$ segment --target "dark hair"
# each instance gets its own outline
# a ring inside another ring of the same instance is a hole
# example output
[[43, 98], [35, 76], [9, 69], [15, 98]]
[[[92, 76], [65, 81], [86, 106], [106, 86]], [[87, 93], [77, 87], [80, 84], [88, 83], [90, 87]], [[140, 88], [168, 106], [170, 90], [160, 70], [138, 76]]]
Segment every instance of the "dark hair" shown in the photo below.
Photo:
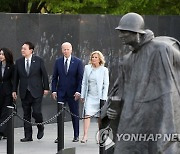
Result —
[[0, 51], [2, 50], [4, 54], [6, 61], [6, 63], [11, 64], [15, 63], [14, 62], [13, 59], [13, 55], [10, 49], [6, 48], [1, 48]]
[[34, 44], [30, 42], [26, 41], [28, 42], [25, 42], [23, 43], [29, 45], [29, 49], [35, 50], [34, 49]]

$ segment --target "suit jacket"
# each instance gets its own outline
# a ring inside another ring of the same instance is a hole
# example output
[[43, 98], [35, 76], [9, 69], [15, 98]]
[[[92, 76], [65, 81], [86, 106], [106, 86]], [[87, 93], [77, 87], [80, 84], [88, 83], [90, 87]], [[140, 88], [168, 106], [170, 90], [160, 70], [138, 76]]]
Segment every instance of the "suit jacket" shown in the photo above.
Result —
[[[40, 57], [33, 55], [31, 61], [30, 70], [29, 75], [27, 75], [25, 67], [25, 59], [26, 58], [22, 57], [17, 60], [16, 61], [15, 67], [14, 78], [13, 91], [16, 92], [17, 92], [18, 84], [19, 84], [19, 88], [20, 98], [22, 99], [25, 97], [27, 88], [29, 88], [30, 91], [32, 96], [35, 98], [42, 97], [43, 95], [43, 91], [45, 90], [49, 90], [49, 86], [48, 77], [44, 64], [44, 62]], [[19, 80], [20, 81], [20, 85], [19, 82]]]
[[81, 60], [76, 57], [72, 56], [71, 55], [71, 59], [69, 67], [68, 72], [69, 73], [65, 74], [64, 63], [64, 57], [61, 57], [57, 59], [54, 66], [54, 70], [52, 80], [52, 92], [57, 92], [58, 97], [57, 100], [59, 101], [67, 94], [68, 97], [73, 97], [76, 91], [77, 92], [81, 93], [81, 88], [83, 73], [83, 65]]
[[[100, 67], [97, 71], [96, 78], [98, 91], [98, 95], [99, 99], [105, 100], [107, 99], [109, 83], [109, 76], [108, 69], [106, 67], [102, 66], [100, 66]], [[88, 90], [88, 82], [89, 76], [93, 68], [92, 69], [92, 65], [87, 65], [86, 64], [85, 69], [82, 82], [81, 97], [81, 98], [85, 98], [85, 99], [87, 98]]]
[[11, 65], [7, 63], [5, 68], [3, 78], [2, 75], [1, 71], [2, 65], [2, 63], [0, 63], [0, 95], [7, 95], [12, 94], [12, 85], [13, 79], [14, 65]]

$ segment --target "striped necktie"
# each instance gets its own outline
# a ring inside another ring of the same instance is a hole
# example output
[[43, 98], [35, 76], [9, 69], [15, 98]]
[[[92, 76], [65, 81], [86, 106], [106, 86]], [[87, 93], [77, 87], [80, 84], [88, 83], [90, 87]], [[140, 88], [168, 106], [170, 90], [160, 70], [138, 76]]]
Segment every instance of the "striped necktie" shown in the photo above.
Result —
[[68, 63], [68, 59], [67, 58], [64, 65], [65, 73], [66, 75], [68, 71], [68, 66], [67, 61]]
[[29, 75], [29, 71], [30, 69], [29, 64], [29, 60], [27, 58], [26, 63], [26, 69], [27, 75]]

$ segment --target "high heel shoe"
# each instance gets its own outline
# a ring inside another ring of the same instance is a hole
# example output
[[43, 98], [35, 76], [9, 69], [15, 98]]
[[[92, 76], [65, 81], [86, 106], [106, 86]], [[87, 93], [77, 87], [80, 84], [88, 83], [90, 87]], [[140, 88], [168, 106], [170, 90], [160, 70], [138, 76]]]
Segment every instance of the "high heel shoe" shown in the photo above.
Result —
[[81, 143], [87, 143], [87, 139], [85, 140], [84, 141], [82, 138]]

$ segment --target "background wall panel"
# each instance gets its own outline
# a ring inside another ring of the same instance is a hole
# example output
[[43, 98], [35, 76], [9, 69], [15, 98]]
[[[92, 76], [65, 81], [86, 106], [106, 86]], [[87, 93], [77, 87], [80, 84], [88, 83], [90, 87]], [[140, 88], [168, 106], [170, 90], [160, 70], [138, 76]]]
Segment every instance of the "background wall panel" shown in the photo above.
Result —
[[[121, 41], [118, 36], [118, 31], [114, 30], [118, 25], [121, 16], [104, 15], [63, 15], [41, 14], [6, 14], [0, 13], [0, 47], [8, 47], [13, 51], [15, 59], [21, 56], [21, 52], [20, 52], [22, 44], [26, 41], [32, 41], [35, 45], [35, 49], [34, 53], [38, 55], [44, 59], [48, 71], [49, 81], [51, 82], [53, 67], [55, 60], [61, 55], [62, 55], [60, 50], [62, 42], [69, 41], [73, 46], [73, 54], [82, 59], [85, 66], [88, 62], [90, 53], [95, 50], [100, 50], [105, 55], [106, 61], [106, 65], [109, 69], [110, 75], [110, 89], [118, 75], [118, 66], [123, 55], [128, 51], [128, 47], [122, 46]], [[144, 27], [151, 29], [155, 34], [155, 36], [161, 35], [165, 35], [174, 37], [180, 41], [180, 33], [179, 29], [180, 25], [180, 16], [143, 16], [145, 20], [146, 26]], [[57, 113], [57, 103], [52, 99], [50, 94], [43, 98], [43, 108], [44, 122], [50, 118]], [[18, 114], [22, 116], [22, 112], [21, 103], [19, 99], [17, 100]], [[15, 123], [16, 127], [22, 126], [23, 122], [17, 118], [15, 118]], [[65, 120], [70, 120], [70, 116], [66, 112], [65, 116]], [[80, 104], [80, 116], [82, 112], [82, 104]]]

